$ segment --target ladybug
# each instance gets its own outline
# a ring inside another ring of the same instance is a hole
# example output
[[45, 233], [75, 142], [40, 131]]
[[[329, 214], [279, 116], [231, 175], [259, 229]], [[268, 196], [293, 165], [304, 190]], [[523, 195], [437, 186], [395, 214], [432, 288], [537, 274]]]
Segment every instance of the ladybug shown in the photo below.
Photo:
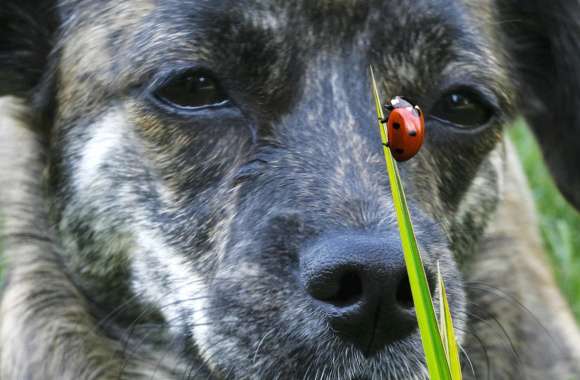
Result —
[[388, 146], [395, 160], [400, 162], [408, 160], [416, 155], [420, 149], [424, 141], [425, 131], [424, 115], [420, 108], [402, 97], [396, 96], [390, 101], [386, 103], [383, 107], [386, 113], [385, 119], [379, 121], [386, 126], [386, 130], [388, 137]]

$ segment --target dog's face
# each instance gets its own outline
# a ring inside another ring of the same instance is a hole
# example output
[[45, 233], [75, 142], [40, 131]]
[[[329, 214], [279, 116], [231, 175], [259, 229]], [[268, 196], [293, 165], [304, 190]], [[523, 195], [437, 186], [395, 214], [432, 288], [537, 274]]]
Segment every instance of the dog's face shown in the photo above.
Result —
[[512, 113], [512, 81], [506, 48], [499, 41], [493, 2], [448, 0], [401, 2], [377, 1], [172, 1], [135, 0], [120, 2], [75, 2], [61, 6], [63, 24], [55, 67], [52, 172], [55, 213], [66, 261], [79, 282], [99, 304], [114, 310], [129, 295], [136, 295], [139, 320], [157, 311], [173, 336], [186, 340], [187, 355], [217, 376], [232, 378], [291, 378], [327, 376], [348, 379], [423, 378], [426, 369], [414, 315], [371, 95], [368, 70], [373, 65], [384, 100], [398, 94], [415, 100], [426, 113], [426, 142], [419, 154], [400, 168], [429, 279], [433, 282], [438, 263], [448, 288], [453, 313], [461, 334], [466, 303], [460, 270], [470, 258], [498, 202], [501, 184], [503, 128]]
[[128, 260], [131, 289], [158, 308], [175, 333], [190, 337], [196, 351], [214, 371], [237, 378], [331, 374], [336, 378], [407, 378], [424, 373], [423, 354], [415, 322], [380, 140], [371, 102], [368, 67], [374, 65], [384, 96], [402, 95], [415, 99], [428, 112], [426, 147], [412, 161], [400, 165], [417, 232], [431, 281], [439, 262], [449, 288], [451, 303], [458, 321], [463, 320], [464, 297], [456, 260], [467, 256], [496, 204], [500, 185], [502, 123], [508, 102], [502, 60], [493, 49], [493, 37], [483, 28], [471, 30], [486, 14], [484, 5], [475, 9], [452, 0], [435, 6], [430, 2], [372, 4], [360, 1], [300, 3], [249, 1], [199, 3], [132, 1], [100, 9], [77, 9], [79, 20], [65, 32], [60, 66], [56, 129], [60, 161], [55, 170], [60, 179], [61, 231], [75, 253], [109, 252], [105, 260]]

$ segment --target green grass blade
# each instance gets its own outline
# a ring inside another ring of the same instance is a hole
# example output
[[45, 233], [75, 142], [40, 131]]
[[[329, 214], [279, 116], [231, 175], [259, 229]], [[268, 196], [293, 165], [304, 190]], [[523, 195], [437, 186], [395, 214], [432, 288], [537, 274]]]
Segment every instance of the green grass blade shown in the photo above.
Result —
[[[449, 347], [447, 327], [447, 321], [445, 317], [445, 306], [444, 302], [440, 302], [439, 319], [439, 325], [441, 337], [448, 363], [449, 363], [450, 351]], [[437, 281], [440, 286], [443, 281], [441, 277], [439, 262], [437, 264]], [[440, 300], [444, 299], [443, 298], [443, 287], [439, 286], [439, 292]]]
[[462, 380], [461, 364], [460, 360], [458, 347], [455, 334], [449, 305], [447, 297], [445, 285], [439, 267], [439, 262], [438, 264], [438, 283], [440, 302], [440, 316], [439, 318], [441, 335], [451, 374], [452, 380]]
[[[432, 380], [451, 380], [451, 374], [445, 353], [436, 317], [427, 279], [422, 262], [404, 193], [397, 166], [387, 146], [388, 142], [388, 134], [383, 124], [378, 121], [381, 135], [392, 194], [401, 236], [402, 245], [414, 303], [421, 337], [429, 373]], [[378, 120], [382, 120], [384, 116], [376, 82], [371, 67], [371, 77], [373, 94]]]

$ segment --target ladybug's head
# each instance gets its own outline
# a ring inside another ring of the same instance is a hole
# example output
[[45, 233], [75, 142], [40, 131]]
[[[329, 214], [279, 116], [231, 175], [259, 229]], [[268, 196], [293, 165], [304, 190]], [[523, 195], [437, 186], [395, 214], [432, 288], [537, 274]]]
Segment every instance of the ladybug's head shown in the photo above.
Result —
[[416, 103], [413, 102], [405, 97], [399, 96], [394, 96], [389, 102], [389, 104], [396, 108], [414, 107]]
[[413, 115], [417, 116], [421, 116], [421, 110], [417, 103], [405, 97], [399, 96], [395, 96], [390, 100], [386, 102], [383, 106], [384, 110], [387, 114], [394, 109], [408, 109]]

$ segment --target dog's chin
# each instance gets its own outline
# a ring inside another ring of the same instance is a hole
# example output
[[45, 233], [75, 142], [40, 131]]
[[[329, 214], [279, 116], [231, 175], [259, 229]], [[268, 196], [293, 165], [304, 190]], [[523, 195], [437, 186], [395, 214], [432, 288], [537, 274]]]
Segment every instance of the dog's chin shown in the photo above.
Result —
[[[215, 350], [205, 363], [213, 379], [229, 379], [246, 378], [265, 379], [269, 378], [328, 379], [361, 380], [390, 379], [415, 379], [419, 380], [428, 379], [426, 368], [422, 354], [420, 339], [418, 333], [401, 340], [392, 343], [370, 357], [359, 350], [336, 339], [332, 339], [333, 342], [315, 342], [307, 349], [303, 343], [290, 348], [291, 342], [279, 342], [280, 351], [262, 352], [257, 353], [255, 348], [249, 347], [234, 347], [226, 345], [220, 349]], [[281, 355], [281, 351], [290, 354]]]

